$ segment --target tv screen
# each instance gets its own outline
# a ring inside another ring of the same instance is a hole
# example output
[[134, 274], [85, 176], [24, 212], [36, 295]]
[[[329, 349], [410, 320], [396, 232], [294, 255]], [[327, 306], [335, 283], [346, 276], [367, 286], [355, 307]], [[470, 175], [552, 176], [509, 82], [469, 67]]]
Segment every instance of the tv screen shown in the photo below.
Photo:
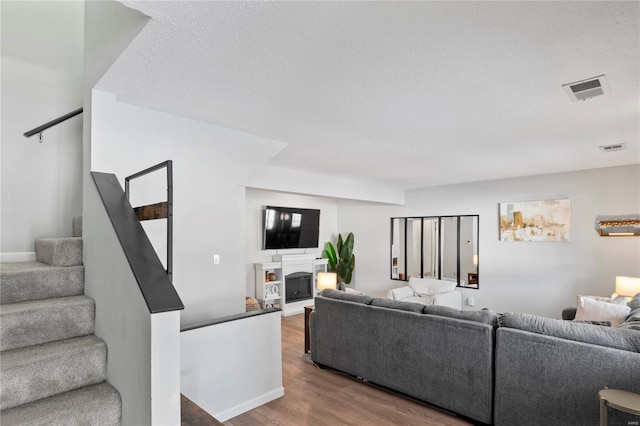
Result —
[[264, 220], [264, 249], [318, 248], [320, 210], [296, 208], [267, 206], [265, 209]]

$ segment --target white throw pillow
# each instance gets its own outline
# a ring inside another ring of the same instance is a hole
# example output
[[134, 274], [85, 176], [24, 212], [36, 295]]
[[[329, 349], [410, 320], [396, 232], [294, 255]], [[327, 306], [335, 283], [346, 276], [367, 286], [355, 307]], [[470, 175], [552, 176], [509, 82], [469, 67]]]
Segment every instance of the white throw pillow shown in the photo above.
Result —
[[423, 296], [431, 296], [452, 291], [456, 288], [457, 282], [440, 280], [429, 278], [418, 278], [410, 277], [408, 284], [416, 294]]
[[578, 296], [577, 313], [576, 311], [575, 321], [610, 321], [612, 327], [617, 327], [623, 322], [630, 313], [630, 309], [628, 306], [599, 301], [583, 296]]
[[588, 298], [594, 300], [603, 302], [612, 303], [618, 305], [625, 305], [627, 304], [626, 299], [625, 297], [615, 297], [617, 298], [599, 296], [583, 295], [582, 297]]
[[346, 287], [345, 290], [346, 293], [358, 295], [364, 295], [364, 293], [350, 288], [348, 287]]

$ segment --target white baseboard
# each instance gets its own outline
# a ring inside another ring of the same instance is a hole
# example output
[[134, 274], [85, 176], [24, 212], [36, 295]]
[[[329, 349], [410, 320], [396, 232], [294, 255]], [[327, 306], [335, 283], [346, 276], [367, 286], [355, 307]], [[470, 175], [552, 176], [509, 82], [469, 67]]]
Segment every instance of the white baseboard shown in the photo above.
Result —
[[283, 386], [278, 388], [238, 405], [217, 413], [212, 414], [218, 421], [223, 422], [260, 406], [285, 395]]
[[36, 252], [6, 252], [4, 253], [0, 253], [0, 262], [4, 263], [7, 262], [25, 262], [36, 261]]

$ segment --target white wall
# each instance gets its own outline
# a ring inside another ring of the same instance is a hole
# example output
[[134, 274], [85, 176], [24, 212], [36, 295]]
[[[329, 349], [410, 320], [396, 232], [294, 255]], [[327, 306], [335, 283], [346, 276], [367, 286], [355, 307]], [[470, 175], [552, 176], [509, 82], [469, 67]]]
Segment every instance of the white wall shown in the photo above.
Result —
[[244, 186], [260, 189], [293, 193], [301, 193], [311, 195], [387, 203], [400, 204], [404, 203], [404, 192], [402, 188], [360, 181], [332, 175], [315, 173], [298, 170], [292, 170], [280, 167], [266, 165], [256, 171], [250, 177], [243, 182]]
[[[630, 214], [640, 212], [640, 165], [619, 167], [427, 188], [406, 191], [406, 207], [389, 206], [343, 200], [338, 204], [339, 232], [355, 232], [356, 273], [358, 290], [383, 296], [387, 290], [403, 283], [389, 279], [389, 220], [390, 216], [480, 214], [479, 234], [479, 290], [462, 289], [463, 297], [475, 297], [476, 309], [486, 307], [501, 312], [523, 312], [559, 318], [562, 308], [574, 305], [577, 294], [611, 295], [616, 275], [640, 276], [640, 238], [600, 238], [595, 230], [595, 218], [599, 215]], [[571, 199], [572, 215], [571, 243], [508, 243], [498, 241], [498, 203], [503, 202], [554, 198], [567, 197]]]
[[[173, 160], [174, 186], [174, 265], [173, 282], [185, 306], [181, 321], [183, 326], [245, 311], [245, 188], [236, 186], [257, 167], [270, 159], [283, 147], [283, 143], [246, 134], [116, 101], [115, 96], [94, 90], [93, 103], [91, 168], [95, 171], [114, 173], [123, 185], [126, 176], [166, 160]], [[213, 254], [220, 254], [220, 265], [213, 265]]]
[[272, 261], [272, 256], [276, 254], [302, 253], [306, 250], [262, 250], [263, 240], [263, 208], [268, 205], [275, 206], [304, 208], [321, 210], [320, 218], [319, 249], [307, 249], [306, 253], [316, 253], [320, 258], [325, 242], [337, 240], [338, 218], [338, 202], [335, 198], [320, 197], [247, 188], [246, 193], [246, 226], [246, 256], [246, 295], [255, 297], [255, 281], [254, 262]]
[[181, 371], [182, 393], [217, 419], [224, 421], [282, 396], [284, 392], [282, 381], [281, 319], [279, 311], [181, 332]]
[[9, 254], [34, 252], [34, 238], [43, 237], [63, 237], [72, 235], [72, 217], [81, 214], [82, 118], [76, 117], [44, 132], [44, 142], [39, 144], [37, 135], [27, 139], [23, 133], [82, 106], [82, 79], [83, 61], [82, 50], [83, 28], [82, 15], [84, 8], [84, 2], [1, 2], [2, 11], [1, 106], [1, 165], [0, 170], [1, 192], [1, 260], [28, 260], [24, 258], [11, 258]]

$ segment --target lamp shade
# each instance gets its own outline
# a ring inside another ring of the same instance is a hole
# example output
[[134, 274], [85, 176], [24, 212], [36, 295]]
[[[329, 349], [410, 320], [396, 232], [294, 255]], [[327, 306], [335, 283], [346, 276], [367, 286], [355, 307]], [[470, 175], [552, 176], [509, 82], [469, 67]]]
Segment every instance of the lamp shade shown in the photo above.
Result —
[[317, 272], [317, 289], [320, 291], [326, 289], [336, 289], [337, 281], [337, 274], [330, 272]]
[[640, 278], [632, 277], [616, 276], [616, 289], [615, 291], [618, 295], [631, 297], [640, 292]]

